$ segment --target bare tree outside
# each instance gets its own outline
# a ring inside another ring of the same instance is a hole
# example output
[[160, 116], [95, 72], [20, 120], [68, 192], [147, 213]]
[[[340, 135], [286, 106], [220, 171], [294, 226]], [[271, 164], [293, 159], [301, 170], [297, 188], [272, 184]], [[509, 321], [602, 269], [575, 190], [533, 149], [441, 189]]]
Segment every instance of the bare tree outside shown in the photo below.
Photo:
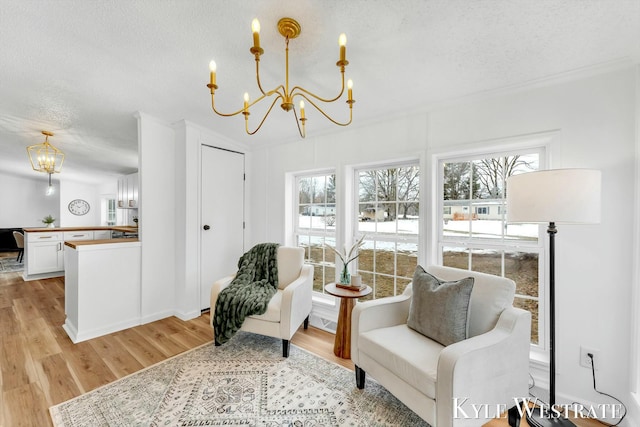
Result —
[[419, 168], [416, 166], [361, 171], [360, 175], [360, 193], [359, 198], [360, 202], [379, 202], [380, 206], [386, 213], [385, 220], [390, 221], [396, 220], [399, 210], [402, 215], [403, 219], [407, 219], [407, 215], [413, 210], [417, 216], [419, 188]]

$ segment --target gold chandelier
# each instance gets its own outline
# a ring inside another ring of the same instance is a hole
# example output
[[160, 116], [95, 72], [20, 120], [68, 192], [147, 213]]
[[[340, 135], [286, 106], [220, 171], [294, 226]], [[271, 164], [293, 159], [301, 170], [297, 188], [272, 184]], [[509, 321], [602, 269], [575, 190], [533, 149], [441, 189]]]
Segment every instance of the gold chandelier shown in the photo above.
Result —
[[[294, 19], [285, 17], [278, 21], [278, 31], [285, 39], [285, 84], [268, 91], [263, 90], [260, 79], [259, 68], [260, 57], [264, 52], [260, 45], [259, 35], [260, 29], [260, 22], [255, 18], [252, 23], [253, 37], [253, 46], [249, 51], [254, 55], [256, 64], [256, 81], [261, 94], [256, 100], [250, 101], [249, 94], [245, 92], [243, 108], [231, 113], [222, 113], [216, 110], [214, 98], [215, 90], [219, 88], [216, 83], [216, 61], [210, 61], [210, 83], [206, 85], [210, 90], [212, 107], [213, 111], [220, 116], [229, 117], [242, 113], [245, 118], [245, 129], [248, 135], [254, 135], [262, 126], [277, 101], [281, 100], [281, 108], [286, 111], [293, 111], [299, 133], [302, 138], [306, 137], [305, 126], [305, 100], [329, 120], [338, 126], [348, 126], [352, 121], [352, 107], [355, 102], [352, 95], [352, 81], [348, 79], [347, 86], [348, 98], [346, 102], [349, 107], [349, 121], [342, 123], [332, 118], [318, 106], [318, 102], [329, 103], [339, 100], [345, 92], [345, 68], [349, 63], [346, 59], [346, 34], [341, 34], [339, 38], [340, 53], [339, 60], [336, 64], [340, 69], [341, 77], [341, 89], [338, 95], [333, 98], [323, 98], [299, 86], [295, 86], [290, 89], [289, 82], [289, 40], [298, 37], [301, 31], [301, 27]], [[270, 97], [274, 97], [270, 106], [256, 128], [252, 131], [249, 130], [249, 122], [250, 108], [264, 99]], [[300, 97], [299, 107], [300, 113], [299, 119], [294, 102], [295, 97]]]
[[27, 151], [33, 170], [36, 171], [51, 174], [60, 172], [65, 156], [63, 152], [49, 143], [48, 138], [54, 135], [53, 133], [46, 131], [41, 132], [45, 137], [45, 141], [39, 144], [32, 145], [27, 147]]

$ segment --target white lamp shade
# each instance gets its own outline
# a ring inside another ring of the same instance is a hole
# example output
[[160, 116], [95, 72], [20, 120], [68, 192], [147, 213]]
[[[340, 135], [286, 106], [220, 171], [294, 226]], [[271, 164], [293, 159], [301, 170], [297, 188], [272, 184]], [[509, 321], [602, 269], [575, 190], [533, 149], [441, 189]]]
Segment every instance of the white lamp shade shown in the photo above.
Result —
[[600, 222], [601, 206], [601, 174], [600, 170], [580, 169], [558, 169], [533, 172], [510, 176], [506, 181], [507, 201], [507, 223], [547, 223], [552, 222], [562, 224], [594, 224]]

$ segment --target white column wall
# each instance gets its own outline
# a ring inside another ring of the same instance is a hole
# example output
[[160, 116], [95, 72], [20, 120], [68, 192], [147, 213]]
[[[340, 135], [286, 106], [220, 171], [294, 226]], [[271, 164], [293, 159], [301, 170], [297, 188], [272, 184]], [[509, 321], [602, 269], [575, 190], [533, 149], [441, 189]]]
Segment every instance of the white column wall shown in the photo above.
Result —
[[247, 147], [229, 140], [206, 129], [184, 120], [174, 124], [175, 136], [175, 247], [176, 256], [175, 273], [175, 315], [184, 320], [200, 316], [200, 239], [202, 227], [200, 198], [201, 186], [201, 145], [203, 144], [245, 153]]
[[175, 134], [171, 126], [143, 113], [137, 113], [139, 154], [139, 235], [142, 243], [141, 256], [141, 322], [145, 323], [173, 315], [175, 310], [176, 278], [175, 272], [176, 250], [175, 246], [176, 228], [175, 150]]

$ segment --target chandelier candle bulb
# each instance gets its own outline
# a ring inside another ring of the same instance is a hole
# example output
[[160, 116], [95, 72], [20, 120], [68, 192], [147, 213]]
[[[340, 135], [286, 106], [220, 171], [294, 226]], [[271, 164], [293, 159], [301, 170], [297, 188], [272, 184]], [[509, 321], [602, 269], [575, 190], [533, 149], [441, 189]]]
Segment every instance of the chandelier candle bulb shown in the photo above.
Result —
[[210, 71], [210, 83], [211, 85], [215, 85], [216, 83], [216, 74], [217, 66], [215, 62], [216, 61], [211, 60], [209, 65]]
[[346, 36], [343, 32], [339, 37], [340, 55], [340, 61], [345, 61], [346, 57], [346, 43], [347, 41]]
[[254, 48], [258, 49], [260, 46], [259, 36], [260, 28], [260, 24], [257, 18], [252, 21], [252, 28], [253, 36]]
[[352, 101], [352, 91], [353, 83], [351, 79], [350, 78], [347, 82], [348, 94], [348, 100], [351, 101]]
[[305, 119], [305, 108], [304, 101], [301, 100], [299, 104], [301, 113], [301, 119]]
[[249, 98], [250, 100], [248, 92], [245, 92], [244, 95], [244, 112], [247, 112], [248, 110]]

